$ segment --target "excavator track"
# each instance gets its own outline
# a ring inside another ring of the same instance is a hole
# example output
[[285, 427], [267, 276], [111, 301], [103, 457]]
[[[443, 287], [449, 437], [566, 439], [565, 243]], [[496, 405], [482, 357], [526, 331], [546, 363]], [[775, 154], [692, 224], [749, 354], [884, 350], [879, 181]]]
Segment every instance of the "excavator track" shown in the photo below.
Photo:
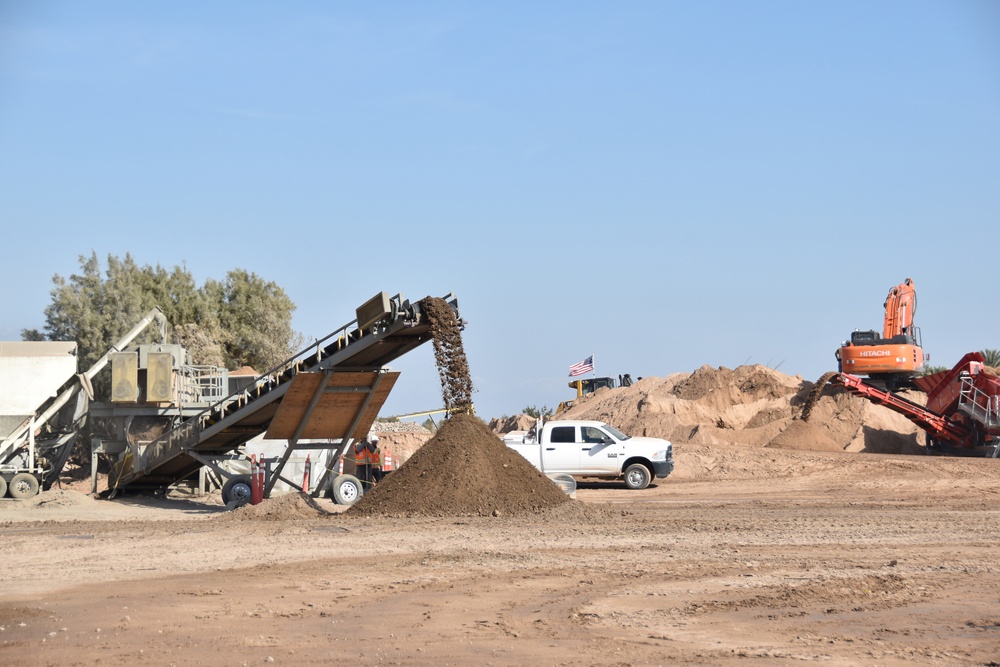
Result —
[[835, 377], [840, 373], [837, 372], [828, 372], [821, 376], [816, 382], [810, 391], [803, 405], [800, 417], [802, 421], [808, 421], [809, 417], [814, 406], [819, 399], [826, 385]]

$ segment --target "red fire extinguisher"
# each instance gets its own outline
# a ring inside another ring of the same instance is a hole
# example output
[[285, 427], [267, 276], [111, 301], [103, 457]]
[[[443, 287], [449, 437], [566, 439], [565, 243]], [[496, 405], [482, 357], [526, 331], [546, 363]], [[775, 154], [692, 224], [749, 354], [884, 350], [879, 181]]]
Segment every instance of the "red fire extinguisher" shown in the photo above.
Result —
[[251, 455], [251, 504], [254, 505], [260, 504], [263, 500], [264, 479], [263, 456], [259, 462]]

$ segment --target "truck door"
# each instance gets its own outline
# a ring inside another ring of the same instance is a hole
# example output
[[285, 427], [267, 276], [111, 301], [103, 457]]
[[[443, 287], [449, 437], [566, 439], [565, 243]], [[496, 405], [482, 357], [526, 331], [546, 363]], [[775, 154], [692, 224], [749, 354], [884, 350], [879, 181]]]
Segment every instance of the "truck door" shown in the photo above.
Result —
[[576, 426], [553, 426], [549, 434], [549, 440], [542, 445], [542, 454], [543, 472], [548, 473], [558, 473], [563, 472], [571, 474], [577, 474], [580, 461], [580, 446]]
[[581, 440], [582, 438], [580, 464], [582, 472], [599, 473], [617, 472], [620, 468], [621, 463], [619, 457], [622, 453], [622, 448], [620, 444], [612, 439], [609, 435], [599, 428], [590, 426], [581, 426]]

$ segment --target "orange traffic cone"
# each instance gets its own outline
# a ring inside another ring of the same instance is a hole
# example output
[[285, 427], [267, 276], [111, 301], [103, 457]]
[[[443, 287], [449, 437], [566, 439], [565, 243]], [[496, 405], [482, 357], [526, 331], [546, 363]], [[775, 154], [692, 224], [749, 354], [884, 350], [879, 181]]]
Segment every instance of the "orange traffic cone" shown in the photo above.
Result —
[[384, 472], [391, 472], [393, 469], [393, 458], [389, 449], [386, 449], [384, 456], [383, 469]]
[[343, 474], [344, 466], [344, 457], [342, 454], [339, 458], [338, 469], [338, 475]]
[[309, 482], [311, 467], [310, 455], [307, 453], [307, 458], [305, 462], [303, 479], [302, 486], [302, 492], [308, 494], [309, 492]]

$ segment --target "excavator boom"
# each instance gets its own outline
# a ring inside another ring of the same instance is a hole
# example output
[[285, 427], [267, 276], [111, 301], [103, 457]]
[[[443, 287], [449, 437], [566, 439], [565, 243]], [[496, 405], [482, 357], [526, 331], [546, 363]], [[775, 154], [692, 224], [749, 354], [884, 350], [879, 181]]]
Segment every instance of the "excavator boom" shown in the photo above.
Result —
[[899, 335], [904, 335], [911, 329], [916, 307], [916, 294], [912, 279], [906, 278], [904, 282], [891, 289], [884, 304], [885, 312], [883, 338], [889, 339]]

